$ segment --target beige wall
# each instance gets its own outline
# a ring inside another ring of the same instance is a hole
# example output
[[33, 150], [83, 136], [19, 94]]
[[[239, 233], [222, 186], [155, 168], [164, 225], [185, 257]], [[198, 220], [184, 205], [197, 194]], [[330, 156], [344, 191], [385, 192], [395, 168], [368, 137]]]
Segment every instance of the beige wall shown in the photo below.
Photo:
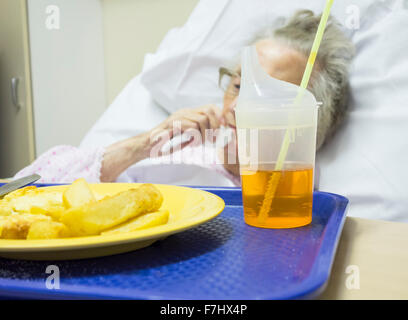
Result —
[[174, 27], [183, 25], [199, 0], [101, 0], [103, 12], [104, 43], [105, 65], [105, 72], [107, 99], [109, 105], [116, 96], [131, 78], [138, 74], [142, 69], [144, 55], [148, 52], [155, 52], [158, 46], [168, 30]]
[[[90, 128], [104, 111], [107, 105], [106, 98], [103, 43], [102, 7], [99, 0], [28, 0], [28, 12], [33, 100], [34, 124], [37, 156], [54, 146], [64, 144], [77, 146]], [[46, 21], [53, 14], [54, 19], [59, 16], [59, 25], [54, 29], [47, 28]], [[50, 5], [59, 9], [54, 13], [46, 13]]]

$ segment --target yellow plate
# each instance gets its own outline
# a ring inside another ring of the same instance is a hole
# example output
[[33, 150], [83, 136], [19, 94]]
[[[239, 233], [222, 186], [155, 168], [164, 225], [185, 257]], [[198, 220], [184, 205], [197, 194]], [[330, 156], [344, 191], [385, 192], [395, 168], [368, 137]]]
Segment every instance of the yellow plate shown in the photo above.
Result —
[[[120, 234], [104, 235], [71, 238], [43, 240], [0, 240], [0, 256], [15, 259], [40, 260], [66, 260], [90, 258], [122, 253], [146, 247], [156, 241], [171, 235], [200, 225], [216, 217], [225, 207], [224, 201], [219, 197], [211, 193], [196, 189], [176, 186], [155, 184], [155, 186], [162, 192], [164, 201], [161, 209], [169, 209], [170, 217], [167, 224], [138, 231]], [[115, 194], [121, 191], [136, 187], [141, 184], [131, 183], [102, 183], [100, 184], [89, 184], [92, 190], [102, 196]], [[67, 185], [46, 187], [44, 188], [54, 191], [59, 190], [63, 192]]]

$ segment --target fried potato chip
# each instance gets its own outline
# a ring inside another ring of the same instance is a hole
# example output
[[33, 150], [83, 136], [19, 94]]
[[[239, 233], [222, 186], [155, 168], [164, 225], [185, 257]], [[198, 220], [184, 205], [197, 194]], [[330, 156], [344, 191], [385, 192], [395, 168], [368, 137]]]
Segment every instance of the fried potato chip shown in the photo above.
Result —
[[40, 221], [36, 221], [32, 223], [29, 229], [27, 236], [27, 240], [44, 239], [52, 239], [68, 237], [69, 236], [69, 232], [66, 226], [62, 223], [48, 220], [44, 220]]
[[34, 222], [41, 221], [51, 221], [50, 217], [43, 215], [35, 215], [29, 214], [23, 213], [25, 214], [12, 214], [8, 216], [0, 216], [0, 238], [7, 239], [26, 239], [29, 230], [31, 226]]
[[84, 205], [88, 203], [92, 203], [96, 202], [95, 196], [89, 187], [85, 179], [81, 178], [74, 181], [64, 192], [62, 197], [64, 205], [68, 209], [75, 207], [80, 207], [78, 206]]
[[145, 229], [165, 224], [169, 221], [169, 210], [160, 210], [150, 213], [146, 213], [142, 215], [132, 219], [120, 225], [110, 229], [101, 233], [102, 235], [122, 233], [131, 232]]
[[163, 202], [163, 198], [159, 190], [151, 184], [143, 184], [138, 188], [124, 191], [110, 197], [106, 197], [94, 203], [89, 203], [78, 207], [72, 208], [62, 213], [60, 221], [66, 225], [71, 233], [75, 236], [96, 235], [105, 230], [113, 227], [142, 214], [158, 210]]

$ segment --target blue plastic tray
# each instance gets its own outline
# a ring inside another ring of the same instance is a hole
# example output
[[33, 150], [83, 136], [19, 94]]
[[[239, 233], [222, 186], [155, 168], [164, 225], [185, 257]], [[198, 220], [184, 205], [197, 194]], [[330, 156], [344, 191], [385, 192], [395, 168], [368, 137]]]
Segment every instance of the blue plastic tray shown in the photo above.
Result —
[[[73, 261], [24, 261], [0, 259], [0, 297], [33, 298], [120, 299], [290, 299], [314, 297], [323, 290], [328, 279], [345, 218], [348, 200], [341, 196], [320, 192], [314, 192], [313, 221], [309, 226], [292, 229], [259, 229], [244, 224], [241, 194], [241, 190], [237, 188], [201, 188], [221, 196], [226, 201], [226, 208], [217, 218], [201, 226], [172, 236], [149, 247], [132, 252], [108, 257]], [[60, 289], [52, 290], [46, 288], [46, 267], [53, 264], [60, 268]]]

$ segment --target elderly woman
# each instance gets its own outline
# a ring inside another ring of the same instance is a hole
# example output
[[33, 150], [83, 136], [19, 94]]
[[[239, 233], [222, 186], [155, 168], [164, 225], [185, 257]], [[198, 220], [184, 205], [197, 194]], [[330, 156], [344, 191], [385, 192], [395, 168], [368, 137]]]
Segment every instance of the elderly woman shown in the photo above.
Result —
[[[214, 105], [207, 105], [197, 108], [180, 110], [172, 114], [160, 124], [149, 131], [136, 135], [128, 134], [128, 138], [103, 148], [77, 148], [66, 146], [58, 146], [48, 151], [29, 166], [18, 173], [16, 177], [35, 172], [41, 174], [43, 182], [70, 182], [80, 177], [84, 177], [90, 182], [110, 182], [117, 181], [118, 177], [130, 167], [150, 157], [166, 158], [161, 152], [163, 137], [172, 138], [183, 133], [195, 130], [204, 138], [197, 140], [208, 145], [206, 134], [210, 129], [229, 128], [235, 130], [234, 110], [240, 88], [240, 67], [233, 69], [220, 68], [220, 84], [226, 82], [223, 107], [222, 109]], [[348, 100], [348, 68], [353, 50], [352, 44], [343, 34], [334, 21], [329, 20], [308, 88], [322, 104], [319, 113], [317, 141], [317, 150], [323, 145], [335, 131], [345, 114]], [[260, 64], [269, 75], [277, 79], [299, 85], [307, 62], [308, 57], [320, 19], [310, 11], [299, 11], [283, 27], [273, 31], [271, 36], [260, 36], [254, 42], [258, 53]], [[193, 145], [188, 141], [183, 142], [178, 151], [170, 150], [173, 156], [177, 153], [183, 153], [177, 160], [183, 163], [195, 163], [214, 170], [228, 179], [235, 185], [239, 185], [239, 165], [236, 157], [235, 134], [225, 146], [215, 143], [215, 139], [211, 137], [212, 147], [202, 148], [202, 145]], [[223, 158], [226, 161], [215, 161]]]

